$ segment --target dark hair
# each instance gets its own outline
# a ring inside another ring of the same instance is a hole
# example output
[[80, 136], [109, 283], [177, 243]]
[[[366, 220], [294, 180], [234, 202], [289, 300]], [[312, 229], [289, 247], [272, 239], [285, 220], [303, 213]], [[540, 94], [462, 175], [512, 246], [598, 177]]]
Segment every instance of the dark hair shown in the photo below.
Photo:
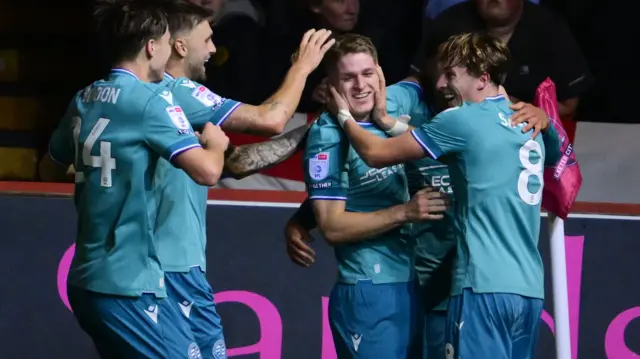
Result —
[[212, 20], [214, 16], [214, 12], [207, 8], [182, 0], [169, 0], [166, 5], [170, 33], [172, 37], [174, 37], [179, 34], [192, 31], [197, 25], [204, 21]]
[[164, 35], [168, 28], [167, 16], [162, 1], [146, 0], [98, 0], [93, 13], [98, 39], [112, 64], [119, 61], [134, 59], [150, 40], [158, 40]]

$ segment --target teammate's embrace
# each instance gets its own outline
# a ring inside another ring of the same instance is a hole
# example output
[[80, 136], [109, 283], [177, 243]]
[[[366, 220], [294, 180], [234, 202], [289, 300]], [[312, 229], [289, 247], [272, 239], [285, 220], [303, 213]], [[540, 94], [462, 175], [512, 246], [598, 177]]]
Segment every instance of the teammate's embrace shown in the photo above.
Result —
[[222, 172], [222, 157], [229, 141], [217, 126], [210, 125], [204, 128], [199, 141], [179, 106], [172, 102], [171, 93], [163, 86], [152, 83], [162, 80], [165, 66], [171, 51], [167, 17], [164, 9], [153, 1], [99, 2], [95, 12], [99, 32], [113, 58], [114, 70], [103, 80], [97, 81], [76, 94], [50, 142], [50, 156], [65, 166], [74, 164], [76, 171], [75, 202], [78, 214], [76, 249], [68, 279], [69, 300], [79, 324], [92, 338], [101, 356], [105, 358], [200, 358], [199, 349], [178, 310], [166, 300], [165, 280], [153, 236], [157, 204], [151, 184], [158, 159], [162, 157], [187, 173], [197, 182], [204, 185], [214, 185]]
[[[446, 208], [446, 195], [428, 190], [419, 191], [409, 202], [406, 179], [402, 165], [376, 169], [367, 166], [351, 147], [335, 119], [326, 113], [310, 128], [305, 155], [305, 173], [310, 202], [319, 228], [326, 240], [334, 246], [339, 269], [337, 282], [332, 290], [329, 305], [329, 318], [338, 358], [409, 358], [415, 342], [418, 322], [415, 280], [413, 268], [414, 242], [410, 237], [410, 222], [428, 219], [438, 219]], [[340, 36], [326, 55], [330, 83], [348, 95], [348, 108], [357, 117], [357, 125], [373, 136], [383, 138], [389, 136], [371, 122], [371, 114], [374, 104], [374, 89], [378, 80], [376, 51], [369, 39], [356, 35]]]
[[[538, 244], [544, 164], [554, 165], [559, 157], [559, 139], [553, 127], [547, 126], [542, 135], [533, 139], [530, 133], [522, 133], [521, 126], [512, 126], [510, 119], [509, 101], [498, 93], [498, 85], [504, 77], [509, 54], [504, 44], [488, 35], [465, 34], [452, 37], [439, 47], [438, 62], [442, 70], [437, 87], [450, 99], [458, 97], [465, 102], [460, 106], [443, 111], [431, 121], [408, 133], [391, 139], [381, 139], [362, 130], [347, 111], [342, 111], [341, 122], [354, 148], [370, 166], [381, 167], [425, 157], [440, 158], [447, 163], [455, 194], [455, 223], [458, 240], [453, 272], [452, 295], [448, 309], [447, 332], [447, 357], [500, 358], [531, 358], [535, 347], [543, 296], [543, 270]], [[344, 99], [341, 108], [346, 109], [347, 105]]]

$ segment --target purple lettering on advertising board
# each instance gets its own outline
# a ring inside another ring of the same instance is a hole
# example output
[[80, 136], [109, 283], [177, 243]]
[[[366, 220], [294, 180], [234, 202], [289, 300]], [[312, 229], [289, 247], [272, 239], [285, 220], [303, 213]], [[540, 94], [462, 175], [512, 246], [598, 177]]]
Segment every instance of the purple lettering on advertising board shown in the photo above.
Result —
[[606, 354], [609, 359], [626, 359], [639, 358], [640, 354], [632, 352], [628, 347], [625, 342], [624, 336], [626, 328], [630, 322], [636, 319], [640, 319], [640, 307], [634, 307], [623, 312], [616, 316], [607, 329], [605, 337], [605, 350]]
[[[229, 291], [216, 293], [215, 298], [216, 303], [235, 302], [244, 304], [253, 310], [258, 318], [260, 329], [260, 338], [258, 342], [252, 345], [228, 350], [228, 356], [240, 356], [255, 353], [260, 353], [260, 359], [280, 359], [282, 351], [282, 321], [278, 309], [266, 298], [258, 294], [247, 291]], [[567, 275], [572, 355], [572, 359], [577, 359], [578, 347], [582, 264], [584, 245], [584, 236], [567, 236], [565, 240], [567, 267]], [[640, 318], [640, 307], [635, 307], [626, 310], [616, 316], [608, 326], [605, 337], [605, 350], [609, 359], [625, 359], [638, 358], [640, 354], [632, 352], [625, 343], [624, 334], [627, 326], [634, 320]], [[60, 299], [67, 308], [71, 310], [67, 295], [66, 284], [69, 271], [75, 248], [74, 243], [64, 253], [59, 263], [57, 273], [57, 286]], [[321, 297], [322, 315], [322, 359], [337, 359], [328, 319], [328, 308], [329, 298]], [[540, 319], [547, 324], [551, 331], [555, 334], [555, 322], [552, 316], [547, 312], [543, 311]]]
[[331, 330], [330, 327], [328, 317], [328, 311], [329, 297], [322, 297], [322, 348], [321, 359], [337, 359], [337, 354], [335, 348]]
[[282, 335], [282, 323], [281, 318], [277, 309], [269, 300], [264, 297], [254, 293], [246, 291], [226, 291], [215, 294], [214, 299], [217, 305], [227, 302], [234, 302], [244, 304], [253, 310], [256, 315], [257, 315], [260, 329], [260, 338], [257, 343], [244, 347], [228, 349], [228, 356], [241, 356], [256, 353], [260, 353], [260, 359], [281, 359]]

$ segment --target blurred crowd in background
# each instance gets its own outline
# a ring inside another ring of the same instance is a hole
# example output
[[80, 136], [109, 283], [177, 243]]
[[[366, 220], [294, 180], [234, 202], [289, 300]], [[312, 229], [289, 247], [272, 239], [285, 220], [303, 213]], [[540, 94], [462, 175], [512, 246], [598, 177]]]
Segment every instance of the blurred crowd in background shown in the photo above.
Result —
[[[423, 58], [430, 47], [451, 35], [463, 32], [490, 30], [507, 42], [512, 53], [512, 63], [505, 85], [507, 92], [519, 100], [531, 102], [538, 85], [548, 76], [556, 83], [560, 112], [569, 133], [575, 121], [640, 123], [640, 117], [633, 112], [630, 105], [638, 92], [635, 85], [639, 79], [637, 67], [632, 63], [637, 31], [631, 18], [631, 2], [586, 0], [227, 0], [190, 0], [218, 11], [213, 27], [216, 54], [209, 60], [206, 86], [221, 96], [247, 103], [260, 104], [277, 89], [291, 64], [291, 56], [298, 46], [303, 33], [310, 28], [328, 28], [335, 34], [353, 32], [370, 37], [378, 49], [380, 61], [389, 85], [411, 75], [419, 75]], [[77, 90], [106, 73], [108, 66], [101, 59], [91, 31], [91, 1], [28, 2], [27, 3], [3, 2], [0, 6], [0, 180], [40, 180], [37, 162], [47, 152], [47, 141], [70, 99]], [[315, 114], [322, 110], [326, 95], [324, 67], [319, 67], [308, 80], [297, 112]], [[230, 137], [232, 141], [247, 142], [251, 139]]]

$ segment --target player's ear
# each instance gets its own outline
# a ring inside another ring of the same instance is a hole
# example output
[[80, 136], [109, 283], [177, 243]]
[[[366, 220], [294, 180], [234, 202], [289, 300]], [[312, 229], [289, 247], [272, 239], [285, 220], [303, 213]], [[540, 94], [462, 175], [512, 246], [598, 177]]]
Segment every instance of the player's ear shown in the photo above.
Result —
[[491, 81], [490, 76], [489, 74], [485, 72], [480, 77], [478, 81], [478, 90], [483, 90], [489, 85]]
[[187, 53], [187, 43], [186, 39], [179, 37], [174, 40], [173, 49], [180, 57], [186, 57]]
[[155, 55], [156, 51], [157, 48], [159, 44], [153, 39], [152, 39], [148, 41], [145, 46], [145, 50], [147, 57], [151, 58]]

